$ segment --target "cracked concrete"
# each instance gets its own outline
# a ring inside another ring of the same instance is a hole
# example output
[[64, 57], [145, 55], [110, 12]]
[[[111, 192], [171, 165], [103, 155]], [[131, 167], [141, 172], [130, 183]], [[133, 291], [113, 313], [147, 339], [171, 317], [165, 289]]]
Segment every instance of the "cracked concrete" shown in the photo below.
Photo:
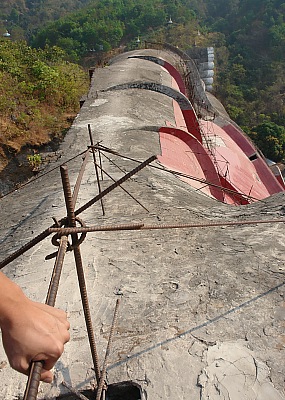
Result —
[[204, 361], [206, 365], [198, 379], [198, 384], [202, 387], [201, 400], [215, 399], [228, 400], [238, 400], [242, 399], [255, 400], [280, 400], [284, 398], [273, 386], [270, 379], [270, 371], [267, 365], [254, 357], [254, 353], [246, 347], [246, 343], [236, 342], [225, 342], [208, 348], [204, 353]]

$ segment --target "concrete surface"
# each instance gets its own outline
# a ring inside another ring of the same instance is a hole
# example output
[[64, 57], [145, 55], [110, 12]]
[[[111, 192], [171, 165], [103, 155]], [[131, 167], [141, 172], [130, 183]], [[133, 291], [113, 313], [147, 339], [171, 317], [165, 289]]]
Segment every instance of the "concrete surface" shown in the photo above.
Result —
[[[107, 378], [109, 383], [133, 380], [142, 386], [148, 400], [172, 398], [181, 399], [274, 400], [284, 399], [285, 300], [284, 295], [284, 246], [283, 223], [259, 225], [143, 231], [98, 232], [89, 234], [81, 246], [94, 327], [101, 366], [104, 357], [117, 295], [123, 294], [109, 362]], [[95, 141], [120, 152], [125, 158], [104, 153], [123, 170], [130, 171], [138, 164], [125, 157], [131, 157], [142, 161], [161, 152], [156, 128], [174, 120], [171, 99], [158, 93], [136, 90], [99, 92], [113, 85], [142, 79], [170, 85], [171, 79], [161, 67], [143, 60], [127, 60], [127, 55], [122, 55], [109, 66], [96, 70], [88, 98], [61, 147], [62, 157], [53, 167], [83, 151], [89, 144], [87, 124], [91, 125]], [[104, 198], [106, 214], [103, 218], [99, 202], [80, 215], [88, 225], [118, 224], [143, 222], [147, 224], [233, 221], [251, 219], [275, 219], [284, 217], [284, 193], [247, 206], [228, 206], [205, 196], [166, 171], [147, 167], [122, 185], [150, 211], [148, 212], [118, 187]], [[52, 224], [52, 217], [62, 218], [66, 214], [58, 168], [1, 200], [0, 254], [1, 260]], [[65, 347], [65, 351], [55, 368], [55, 380], [52, 385], [40, 384], [39, 399], [51, 399], [68, 391], [61, 384], [63, 379], [79, 390], [94, 387], [94, 375], [72, 253], [67, 253], [56, 305], [68, 311], [71, 327], [71, 340]], [[5, 273], [19, 284], [32, 299], [44, 302], [54, 261], [45, 261], [45, 256], [55, 251], [49, 237], [3, 269]], [[4, 352], [0, 348], [0, 399], [14, 399], [23, 396], [26, 379], [10, 369]], [[90, 157], [79, 194], [77, 208], [98, 193], [94, 168]], [[119, 179], [124, 173], [103, 156], [103, 166], [114, 179]], [[81, 156], [68, 163], [70, 179], [73, 186], [81, 164]], [[143, 50], [173, 62], [173, 55], [160, 51]], [[113, 182], [105, 176], [101, 187], [107, 187]]]

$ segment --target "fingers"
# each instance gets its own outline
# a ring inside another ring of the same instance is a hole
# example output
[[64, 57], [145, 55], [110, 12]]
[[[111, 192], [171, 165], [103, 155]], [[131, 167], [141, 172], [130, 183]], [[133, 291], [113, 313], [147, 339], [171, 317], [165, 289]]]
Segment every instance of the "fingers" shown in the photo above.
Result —
[[49, 370], [47, 370], [43, 368], [41, 372], [41, 375], [40, 380], [46, 383], [52, 383], [53, 379], [53, 373]]

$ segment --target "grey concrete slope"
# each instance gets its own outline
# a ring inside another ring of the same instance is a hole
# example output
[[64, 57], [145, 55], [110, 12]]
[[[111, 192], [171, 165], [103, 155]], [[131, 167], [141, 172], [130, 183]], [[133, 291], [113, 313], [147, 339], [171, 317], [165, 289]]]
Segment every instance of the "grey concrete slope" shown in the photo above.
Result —
[[[284, 290], [284, 248], [283, 223], [261, 225], [89, 233], [81, 246], [93, 323], [101, 366], [104, 357], [117, 295], [121, 293], [122, 297], [107, 373], [108, 383], [131, 380], [141, 384], [147, 399], [256, 399], [284, 399], [284, 329], [285, 313]], [[60, 218], [66, 215], [58, 165], [85, 150], [89, 143], [87, 124], [91, 125], [95, 141], [120, 153], [123, 157], [107, 153], [102, 154], [103, 168], [116, 180], [138, 165], [127, 157], [142, 161], [160, 152], [158, 128], [174, 121], [171, 99], [159, 93], [135, 89], [119, 91], [102, 91], [114, 85], [140, 80], [148, 80], [165, 85], [171, 85], [171, 79], [165, 70], [158, 65], [136, 59], [128, 60], [127, 55], [122, 55], [109, 66], [95, 71], [88, 97], [61, 147], [62, 155], [54, 171], [1, 200], [1, 260], [53, 223], [52, 216]], [[284, 218], [284, 195], [280, 194], [249, 206], [233, 207], [219, 203], [196, 191], [165, 170], [153, 168], [161, 165], [154, 161], [151, 166], [140, 171], [123, 185], [145, 208], [118, 187], [104, 198], [105, 215], [103, 217], [99, 201], [79, 216], [89, 225], [132, 223], [157, 224], [202, 223], [258, 219], [262, 220]], [[68, 311], [71, 327], [71, 339], [55, 368], [55, 382], [51, 385], [40, 385], [39, 399], [51, 399], [67, 391], [61, 384], [63, 379], [78, 389], [92, 388], [95, 381], [72, 253], [67, 253], [56, 305]], [[44, 301], [54, 260], [45, 261], [45, 256], [55, 251], [48, 238], [4, 268], [4, 272], [18, 283], [33, 300]], [[16, 399], [23, 394], [26, 380], [8, 366], [4, 351], [0, 349], [0, 399]], [[80, 207], [98, 193], [94, 168], [90, 157], [84, 176], [76, 208]], [[81, 156], [67, 164], [72, 185], [74, 185], [81, 163]], [[169, 60], [172, 55], [158, 51], [148, 52]], [[113, 183], [106, 175], [101, 183], [103, 189]]]

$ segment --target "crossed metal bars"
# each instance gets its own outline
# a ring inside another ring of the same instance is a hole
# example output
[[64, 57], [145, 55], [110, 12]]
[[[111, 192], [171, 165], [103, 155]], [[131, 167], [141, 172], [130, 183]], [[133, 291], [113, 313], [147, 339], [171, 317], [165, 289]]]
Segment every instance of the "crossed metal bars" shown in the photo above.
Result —
[[[104, 207], [102, 201], [103, 197], [156, 159], [156, 156], [152, 156], [140, 164], [120, 179], [102, 191], [99, 183], [99, 194], [77, 210], [75, 210], [75, 206], [83, 174], [88, 160], [89, 150], [87, 150], [72, 194], [66, 165], [61, 166], [61, 175], [67, 213], [66, 217], [55, 223], [0, 263], [0, 269], [28, 250], [54, 232], [59, 240], [59, 246], [46, 299], [46, 304], [54, 307], [65, 255], [68, 248], [68, 235], [71, 235], [77, 274], [87, 330], [91, 352], [97, 383], [97, 393], [96, 400], [100, 400], [102, 391], [104, 389], [107, 358], [109, 354], [119, 304], [119, 300], [117, 301], [112, 325], [105, 358], [101, 373], [100, 373], [98, 357], [92, 323], [91, 317], [80, 249], [81, 240], [78, 236], [79, 233], [86, 235], [87, 232], [104, 231], [169, 229], [178, 228], [196, 228], [226, 226], [259, 224], [270, 223], [285, 223], [284, 219], [221, 222], [215, 223], [197, 224], [193, 223], [179, 224], [159, 224], [155, 225], [135, 224], [127, 224], [103, 226], [76, 227], [77, 216], [99, 200], [101, 200], [102, 210], [104, 214]], [[35, 400], [37, 396], [43, 362], [40, 361], [32, 363], [24, 397], [24, 400]], [[97, 180], [99, 180], [98, 167], [102, 170], [101, 160], [99, 166], [96, 161], [95, 152], [90, 128], [88, 126], [90, 138]]]
[[[81, 297], [90, 347], [98, 387], [96, 400], [100, 400], [105, 381], [106, 365], [112, 339], [119, 301], [117, 301], [114, 317], [102, 372], [100, 373], [98, 357], [93, 329], [91, 316], [81, 254], [80, 249], [80, 244], [77, 232], [72, 232], [71, 237]], [[86, 154], [72, 195], [67, 166], [63, 165], [60, 169], [67, 212], [67, 217], [61, 221], [65, 226], [76, 229], [76, 216], [99, 200], [105, 195], [135, 174], [151, 162], [156, 159], [155, 155], [149, 158], [102, 192], [99, 185], [100, 194], [76, 211], [74, 210], [84, 169], [87, 163], [87, 154]], [[67, 235], [64, 234], [60, 236], [60, 243], [48, 292], [46, 300], [46, 304], [54, 307], [63, 263], [67, 248], [68, 240]], [[37, 396], [43, 361], [32, 362], [24, 396], [24, 400], [35, 400]], [[1, 268], [32, 247], [51, 233], [52, 226], [46, 230], [1, 263]], [[53, 226], [61, 224], [55, 223]], [[96, 161], [94, 157], [95, 166]]]

